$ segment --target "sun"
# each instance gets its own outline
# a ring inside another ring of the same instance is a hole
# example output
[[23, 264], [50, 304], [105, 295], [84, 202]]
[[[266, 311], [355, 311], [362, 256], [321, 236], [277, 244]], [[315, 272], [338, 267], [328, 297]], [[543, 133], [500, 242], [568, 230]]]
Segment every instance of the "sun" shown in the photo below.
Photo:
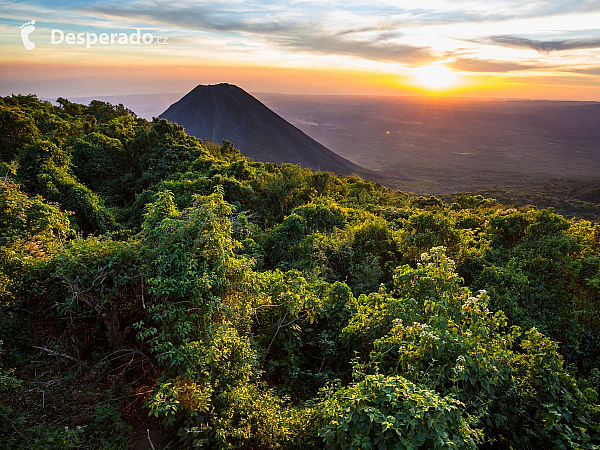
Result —
[[460, 78], [458, 74], [442, 64], [431, 64], [433, 65], [423, 66], [413, 70], [413, 83], [428, 90], [440, 91], [452, 88], [458, 85], [460, 81]]

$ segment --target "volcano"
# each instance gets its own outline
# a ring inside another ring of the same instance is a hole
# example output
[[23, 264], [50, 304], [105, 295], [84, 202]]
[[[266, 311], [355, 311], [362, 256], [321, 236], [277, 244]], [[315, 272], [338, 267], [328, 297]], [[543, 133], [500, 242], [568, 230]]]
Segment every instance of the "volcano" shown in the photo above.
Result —
[[170, 106], [160, 117], [182, 125], [188, 134], [218, 143], [228, 140], [246, 156], [259, 161], [277, 163], [293, 163], [319, 171], [328, 171], [344, 175], [353, 175], [386, 184], [384, 176], [359, 166], [333, 152], [312, 138], [271, 110], [257, 99], [237, 86], [224, 83], [215, 85], [199, 85], [178, 101]]

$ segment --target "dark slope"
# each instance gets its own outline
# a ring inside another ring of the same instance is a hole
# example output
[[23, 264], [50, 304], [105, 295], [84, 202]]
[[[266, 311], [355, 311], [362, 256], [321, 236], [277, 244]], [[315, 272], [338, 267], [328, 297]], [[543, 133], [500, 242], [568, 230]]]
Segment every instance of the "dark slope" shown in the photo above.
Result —
[[279, 163], [297, 163], [315, 170], [324, 170], [346, 175], [355, 175], [388, 185], [394, 185], [392, 178], [365, 169], [336, 154], [310, 137], [275, 113], [254, 97], [235, 85], [226, 84], [199, 85], [180, 100], [169, 107], [160, 117], [177, 123], [183, 126], [188, 134], [219, 143], [225, 139], [229, 140], [247, 156], [260, 161]]

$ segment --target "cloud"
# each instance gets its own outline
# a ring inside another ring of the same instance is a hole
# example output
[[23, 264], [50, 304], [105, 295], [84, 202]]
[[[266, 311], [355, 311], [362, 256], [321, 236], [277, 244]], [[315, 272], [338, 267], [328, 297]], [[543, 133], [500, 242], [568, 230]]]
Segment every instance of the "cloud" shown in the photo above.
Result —
[[578, 68], [566, 69], [563, 71], [567, 72], [576, 73], [585, 75], [589, 75], [596, 76], [596, 78], [600, 77], [600, 67], [587, 67], [583, 68]]
[[297, 33], [272, 36], [271, 40], [279, 45], [311, 53], [326, 54], [333, 54], [359, 57], [375, 61], [406, 63], [423, 63], [430, 62], [436, 59], [428, 48], [387, 41], [376, 38], [368, 40], [348, 40], [335, 36], [316, 33]]
[[508, 72], [535, 69], [539, 67], [532, 64], [526, 64], [517, 62], [507, 61], [488, 60], [471, 58], [458, 58], [452, 63], [448, 65], [451, 67], [458, 70], [470, 72], [489, 72], [506, 73]]
[[[376, 61], [412, 64], [431, 61], [436, 59], [429, 48], [406, 44], [397, 41], [401, 34], [390, 30], [377, 31], [377, 22], [371, 27], [351, 28], [347, 30], [330, 29], [326, 23], [320, 24], [318, 20], [310, 21], [302, 20], [292, 11], [276, 11], [262, 10], [259, 4], [255, 10], [248, 1], [245, 7], [234, 3], [226, 7], [208, 2], [196, 4], [181, 4], [177, 6], [159, 7], [160, 1], [152, 0], [134, 3], [99, 3], [84, 9], [86, 13], [105, 17], [141, 21], [158, 25], [202, 31], [226, 33], [237, 35], [251, 36], [270, 43], [293, 50], [309, 53], [351, 56]], [[374, 33], [366, 38], [354, 39], [352, 35], [369, 31]], [[301, 17], [306, 17], [306, 12], [302, 11]]]
[[191, 30], [196, 30], [230, 32], [249, 32], [272, 33], [285, 29], [285, 25], [275, 14], [259, 14], [260, 7], [253, 9], [236, 7], [235, 2], [224, 8], [222, 4], [215, 4], [208, 2], [197, 5], [182, 3], [176, 6], [164, 4], [160, 1], [153, 0], [139, 2], [125, 3], [100, 3], [81, 9], [82, 12], [103, 17], [126, 19]]
[[503, 35], [501, 36], [492, 36], [482, 41], [485, 43], [489, 43], [516, 48], [528, 48], [533, 49], [541, 53], [547, 53], [557, 51], [585, 49], [596, 48], [600, 48], [600, 38], [574, 39], [560, 39], [543, 41], [512, 35]]
[[536, 19], [567, 14], [582, 14], [600, 11], [600, 0], [570, 0], [566, 1], [550, 0], [531, 0], [527, 2], [520, 0], [495, 0], [492, 8], [478, 0], [420, 0], [418, 4], [407, 2], [400, 2], [396, 0], [371, 2], [353, 2], [347, 0], [343, 2], [336, 2], [336, 7], [340, 10], [366, 16], [381, 18], [393, 26], [401, 27], [406, 24], [433, 25], [510, 21], [511, 20]]

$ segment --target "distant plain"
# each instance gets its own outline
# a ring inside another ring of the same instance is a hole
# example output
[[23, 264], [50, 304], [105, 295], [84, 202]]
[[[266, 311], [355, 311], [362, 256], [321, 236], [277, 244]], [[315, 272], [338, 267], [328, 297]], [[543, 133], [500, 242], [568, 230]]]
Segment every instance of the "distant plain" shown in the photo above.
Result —
[[556, 101], [405, 97], [321, 96], [306, 96], [271, 94], [255, 94], [259, 99], [284, 118], [333, 151], [361, 166], [392, 175], [403, 175], [409, 179], [393, 186], [404, 191], [426, 194], [446, 195], [464, 192], [477, 192], [495, 197], [509, 204], [531, 204], [542, 207], [553, 206], [564, 214], [596, 219], [600, 212], [600, 103]]

